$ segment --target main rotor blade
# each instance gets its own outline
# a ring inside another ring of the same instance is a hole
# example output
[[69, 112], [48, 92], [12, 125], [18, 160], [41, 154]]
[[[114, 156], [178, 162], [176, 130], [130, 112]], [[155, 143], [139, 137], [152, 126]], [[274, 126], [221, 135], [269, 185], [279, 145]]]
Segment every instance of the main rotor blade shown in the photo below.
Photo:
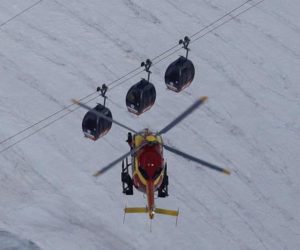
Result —
[[138, 147], [132, 150], [118, 158], [112, 162], [95, 173], [93, 176], [98, 177], [100, 175], [101, 175], [114, 166], [119, 162], [123, 160], [125, 158], [130, 155], [134, 155], [135, 153], [141, 149], [146, 145], [147, 145], [147, 143], [143, 143], [145, 144], [142, 144]]
[[212, 169], [223, 173], [229, 175], [230, 175], [230, 171], [226, 169], [222, 168], [210, 163], [195, 157], [181, 151], [177, 149], [171, 147], [164, 144], [163, 147], [167, 150], [173, 153], [183, 157], [187, 159], [195, 162]]
[[195, 102], [181, 114], [165, 127], [160, 131], [159, 130], [158, 134], [162, 134], [167, 132], [175, 126], [190, 114], [197, 108], [207, 100], [207, 97], [205, 96], [203, 97], [202, 97]]
[[113, 119], [106, 116], [90, 107], [89, 106], [74, 99], [72, 99], [72, 102], [75, 104], [79, 105], [79, 106], [84, 108], [88, 110], [98, 116], [106, 120], [116, 124], [120, 126], [121, 127], [125, 128], [125, 129], [130, 131], [134, 133], [138, 133], [138, 132], [127, 126]]

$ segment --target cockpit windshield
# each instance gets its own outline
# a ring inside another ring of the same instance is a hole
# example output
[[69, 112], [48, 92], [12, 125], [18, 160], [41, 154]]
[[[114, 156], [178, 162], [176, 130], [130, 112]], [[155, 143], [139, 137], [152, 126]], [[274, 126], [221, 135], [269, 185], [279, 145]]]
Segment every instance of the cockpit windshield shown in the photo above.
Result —
[[163, 169], [162, 167], [156, 167], [155, 170], [153, 166], [142, 167], [144, 166], [139, 166], [139, 170], [142, 176], [147, 180], [154, 180], [159, 177], [159, 176], [161, 173]]

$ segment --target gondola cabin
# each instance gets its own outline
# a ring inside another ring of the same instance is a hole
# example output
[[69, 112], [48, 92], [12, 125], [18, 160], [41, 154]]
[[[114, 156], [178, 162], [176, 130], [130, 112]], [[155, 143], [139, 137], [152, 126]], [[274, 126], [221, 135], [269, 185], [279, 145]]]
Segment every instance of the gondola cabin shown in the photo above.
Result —
[[[90, 111], [88, 111], [85, 115], [82, 122], [82, 129], [85, 136], [86, 137], [93, 140], [96, 140], [103, 136], [111, 129], [112, 123], [112, 122], [105, 119], [101, 117]], [[99, 104], [92, 110], [94, 110], [112, 119], [112, 115], [110, 110], [106, 107], [100, 104]]]
[[178, 92], [182, 91], [182, 90], [190, 85], [194, 78], [195, 73], [195, 69], [193, 63], [188, 59], [182, 56], [180, 56], [177, 60], [170, 64], [167, 69], [165, 75], [165, 83], [168, 89]]
[[154, 85], [148, 81], [144, 79], [142, 79], [142, 80], [131, 87], [127, 93], [126, 98], [126, 105], [128, 109], [128, 111], [137, 115], [139, 115], [151, 108], [155, 101], [156, 97], [156, 91]]

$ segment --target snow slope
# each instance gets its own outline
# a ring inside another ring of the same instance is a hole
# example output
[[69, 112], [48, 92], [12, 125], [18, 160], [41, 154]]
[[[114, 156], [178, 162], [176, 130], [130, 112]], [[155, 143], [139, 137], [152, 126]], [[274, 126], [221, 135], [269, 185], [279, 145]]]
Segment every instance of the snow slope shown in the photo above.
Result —
[[[157, 100], [152, 109], [139, 118], [127, 113], [124, 103], [125, 95], [129, 87], [146, 74], [141, 74], [118, 86], [114, 84], [110, 87], [108, 104], [115, 118], [137, 129], [148, 127], [157, 131], [200, 96], [209, 95], [208, 102], [164, 137], [168, 143], [201, 158], [231, 169], [232, 175], [227, 177], [165, 152], [170, 179], [169, 198], [156, 200], [158, 207], [180, 210], [179, 224], [176, 228], [174, 218], [157, 216], [152, 225], [153, 232], [149, 234], [149, 223], [146, 215], [128, 215], [123, 226], [123, 206], [143, 206], [146, 202], [142, 194], [136, 192], [134, 197], [124, 197], [121, 192], [120, 167], [111, 170], [102, 178], [95, 179], [91, 174], [129, 149], [125, 141], [128, 132], [116, 126], [101, 140], [93, 142], [83, 138], [81, 130], [81, 119], [86, 111], [78, 110], [54, 123], [35, 135], [0, 154], [0, 229], [30, 241], [43, 250], [68, 249], [300, 249], [299, 183], [300, 147], [300, 32], [299, 1], [266, 1], [190, 45], [190, 58], [196, 66], [196, 76], [191, 86], [180, 95], [166, 90], [163, 80], [165, 68], [184, 51], [178, 52], [153, 67], [151, 78], [157, 89]], [[71, 98], [80, 98], [91, 93], [101, 84], [111, 82], [135, 68], [147, 58], [152, 58], [177, 43], [179, 39], [196, 32], [243, 2], [239, 0], [167, 0], [163, 1], [127, 0], [89, 0], [43, 0], [32, 8], [6, 23], [9, 19], [37, 2], [32, 0], [0, 0], [0, 141], [16, 133], [68, 105]], [[0, 145], [1, 150], [46, 124], [42, 123], [32, 129]], [[94, 105], [102, 100], [98, 98], [89, 104]], [[0, 242], [0, 250], [6, 247]], [[50, 120], [57, 119], [61, 113]]]
[[21, 239], [16, 236], [4, 231], [0, 231], [0, 235], [1, 249], [14, 249], [33, 250], [37, 250], [41, 249], [37, 247], [32, 241], [28, 241], [23, 239]]

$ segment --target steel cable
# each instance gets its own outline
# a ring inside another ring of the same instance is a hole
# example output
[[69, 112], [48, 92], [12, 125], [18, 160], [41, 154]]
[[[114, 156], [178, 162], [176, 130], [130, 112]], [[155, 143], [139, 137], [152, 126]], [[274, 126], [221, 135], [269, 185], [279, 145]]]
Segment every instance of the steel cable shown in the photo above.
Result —
[[[125, 74], [119, 78], [107, 84], [108, 87], [116, 83], [116, 85], [111, 87], [109, 90], [113, 89], [128, 81], [141, 73], [145, 70], [140, 70], [140, 67], [138, 67]], [[63, 111], [68, 109], [76, 104], [73, 103], [56, 112], [33, 124], [28, 127], [5, 139], [0, 141], [0, 145], [27, 131], [32, 128], [45, 121], [62, 112]], [[0, 154], [5, 151], [28, 138], [59, 120], [78, 109], [79, 107], [74, 108], [76, 109], [71, 110], [52, 121], [46, 124], [33, 132], [1, 150]], [[200, 39], [237, 17], [251, 9], [259, 4], [265, 0], [262, 0], [255, 3], [249, 7], [235, 15], [232, 16], [227, 20], [214, 27], [203, 34], [202, 35], [191, 40], [191, 44], [192, 43]], [[242, 7], [248, 3], [253, 2], [253, 0], [248, 0], [236, 7], [219, 18], [190, 36], [192, 38], [196, 36], [205, 30], [212, 26], [226, 17], [229, 16], [237, 10], [241, 9]], [[181, 47], [172, 52], [168, 54], [167, 53], [177, 48], [180, 44], [177, 44], [166, 50], [152, 59], [152, 61], [158, 60], [151, 65], [156, 65], [167, 58], [174, 54], [182, 49]], [[32, 8], [36, 5], [42, 1], [37, 2], [31, 6], [14, 17], [14, 18], [18, 16], [28, 10]], [[82, 101], [98, 92], [96, 90], [90, 94], [78, 100]], [[90, 102], [98, 97], [98, 95], [86, 102], [86, 103]], [[158, 59], [166, 53], [167, 55], [160, 59]], [[6, 23], [12, 19], [11, 17]], [[131, 77], [125, 78], [130, 75]], [[1, 23], [0, 27], [3, 25]]]

